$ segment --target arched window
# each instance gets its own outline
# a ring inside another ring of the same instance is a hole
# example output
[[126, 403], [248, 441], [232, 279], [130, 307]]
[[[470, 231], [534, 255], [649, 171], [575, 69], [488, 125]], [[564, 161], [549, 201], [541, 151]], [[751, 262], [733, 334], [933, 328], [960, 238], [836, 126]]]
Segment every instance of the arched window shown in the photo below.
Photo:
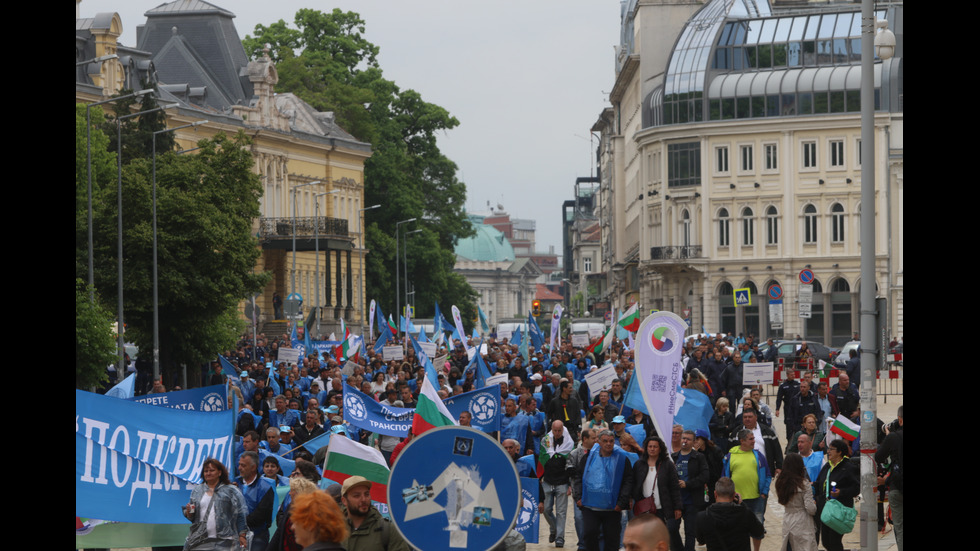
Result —
[[718, 301], [719, 307], [719, 314], [717, 331], [726, 332], [730, 331], [734, 332], [736, 329], [736, 317], [737, 311], [735, 306], [733, 297], [734, 289], [731, 283], [727, 282], [722, 282], [719, 287]]
[[813, 244], [817, 243], [817, 210], [815, 206], [809, 203], [804, 209], [804, 243]]
[[684, 209], [681, 214], [682, 236], [682, 245], [685, 247], [689, 247], [691, 243], [691, 220], [689, 211], [686, 209]]
[[719, 218], [719, 247], [728, 247], [730, 243], [730, 220], [728, 211], [724, 208], [720, 209], [718, 216]]
[[832, 234], [832, 242], [836, 243], [840, 243], [844, 242], [845, 236], [844, 206], [839, 203], [835, 203], [831, 208]]
[[773, 206], [769, 206], [766, 211], [767, 239], [767, 244], [772, 245], [778, 244], [779, 237], [778, 220], [778, 210]]
[[754, 225], [753, 212], [751, 208], [747, 207], [742, 210], [742, 244], [748, 246], [754, 245]]

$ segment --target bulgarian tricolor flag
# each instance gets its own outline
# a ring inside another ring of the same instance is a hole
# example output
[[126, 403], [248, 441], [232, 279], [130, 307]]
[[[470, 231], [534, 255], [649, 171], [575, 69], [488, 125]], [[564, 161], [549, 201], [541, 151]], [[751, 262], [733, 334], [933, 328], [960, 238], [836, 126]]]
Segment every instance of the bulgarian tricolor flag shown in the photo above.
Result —
[[849, 442], [851, 442], [858, 438], [860, 433], [860, 426], [852, 422], [843, 415], [838, 415], [831, 426], [830, 431], [840, 436]]
[[394, 321], [390, 313], [389, 314], [388, 320], [387, 322], [392, 335], [397, 336], [399, 332], [395, 325]]
[[[357, 343], [357, 336], [352, 334], [349, 329], [347, 329], [344, 341], [339, 345], [335, 347], [335, 355], [338, 363], [341, 363], [343, 358], [352, 359], [356, 362], [358, 361], [359, 349]], [[351, 354], [351, 349], [353, 349], [353, 354]]]
[[412, 433], [417, 436], [432, 428], [443, 426], [459, 425], [443, 403], [429, 377], [427, 376], [423, 379], [413, 419]]
[[379, 450], [356, 442], [345, 437], [334, 436], [329, 443], [323, 473], [324, 477], [341, 484], [348, 478], [352, 476], [362, 476], [372, 482], [371, 493], [371, 499], [378, 502], [387, 503], [387, 487], [390, 471], [384, 458]]
[[602, 354], [611, 346], [614, 333], [614, 328], [610, 327], [602, 338], [586, 349], [596, 355]]
[[634, 333], [638, 331], [641, 321], [638, 311], [638, 303], [634, 303], [618, 320], [618, 325], [629, 331]]

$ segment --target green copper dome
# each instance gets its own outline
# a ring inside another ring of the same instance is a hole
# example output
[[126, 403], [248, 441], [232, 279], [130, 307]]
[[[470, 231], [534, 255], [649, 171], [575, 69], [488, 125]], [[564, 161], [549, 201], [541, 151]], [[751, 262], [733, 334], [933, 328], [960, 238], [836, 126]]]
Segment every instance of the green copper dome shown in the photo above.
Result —
[[455, 248], [455, 254], [467, 260], [499, 262], [515, 260], [515, 254], [509, 241], [504, 234], [492, 226], [482, 224], [483, 216], [470, 215], [470, 221], [476, 232], [475, 236], [459, 240]]

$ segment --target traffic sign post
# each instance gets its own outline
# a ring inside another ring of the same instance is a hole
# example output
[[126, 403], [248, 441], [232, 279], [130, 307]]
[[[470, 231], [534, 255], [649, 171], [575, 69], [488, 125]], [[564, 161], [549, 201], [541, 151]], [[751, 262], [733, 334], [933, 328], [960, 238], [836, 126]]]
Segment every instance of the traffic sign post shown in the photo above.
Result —
[[446, 551], [462, 549], [488, 550], [498, 545], [515, 525], [522, 502], [520, 481], [515, 465], [501, 444], [483, 432], [469, 427], [446, 426], [428, 430], [405, 447], [391, 471], [388, 486], [388, 503], [392, 521], [407, 542], [419, 549]]
[[771, 328], [774, 329], [782, 329], [784, 321], [783, 318], [783, 303], [782, 299], [769, 301], [769, 313]]
[[781, 286], [777, 284], [774, 284], [769, 287], [768, 292], [769, 298], [772, 300], [777, 300], [782, 298], [783, 292]]
[[[799, 318], [811, 318], [813, 291], [812, 285], [808, 284], [800, 285], [799, 292]], [[812, 280], [812, 272], [811, 274], [811, 282]]]
[[293, 293], [289, 294], [283, 303], [286, 318], [294, 320], [298, 319], [302, 319], [302, 309], [303, 297], [298, 293]]
[[751, 292], [750, 288], [742, 288], [740, 289], [735, 289], [733, 293], [734, 304], [736, 307], [743, 306], [751, 306]]

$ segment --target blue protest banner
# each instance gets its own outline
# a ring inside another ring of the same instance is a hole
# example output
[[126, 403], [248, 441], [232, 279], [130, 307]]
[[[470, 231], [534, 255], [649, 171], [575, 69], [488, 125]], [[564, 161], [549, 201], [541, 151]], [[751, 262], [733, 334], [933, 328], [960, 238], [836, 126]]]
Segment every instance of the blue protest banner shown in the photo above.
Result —
[[514, 529], [522, 535], [527, 543], [539, 543], [539, 530], [540, 514], [538, 510], [538, 493], [539, 481], [535, 478], [521, 477], [521, 506]]
[[354, 426], [385, 435], [403, 437], [408, 433], [412, 425], [414, 414], [414, 408], [400, 408], [379, 403], [373, 398], [358, 391], [349, 385], [345, 385], [343, 390], [344, 396], [344, 420]]
[[[194, 485], [148, 464], [98, 444], [76, 432], [76, 515], [120, 522], [163, 524], [188, 524], [181, 512], [181, 506], [187, 503]], [[88, 451], [88, 455], [95, 459], [91, 464], [85, 465], [86, 454], [78, 450]]]
[[156, 407], [76, 390], [76, 515], [124, 522], [169, 523], [185, 522], [180, 513], [180, 505], [186, 503], [192, 483], [199, 483], [201, 466], [206, 458], [214, 457], [231, 466], [233, 443], [234, 411], [206, 412]]
[[227, 410], [227, 390], [225, 385], [215, 385], [201, 388], [140, 396], [129, 399], [130, 401], [163, 407], [186, 410], [210, 412]]
[[483, 388], [442, 400], [450, 414], [457, 420], [463, 411], [469, 411], [472, 416], [471, 426], [488, 433], [500, 430], [500, 415], [501, 411], [499, 387]]

